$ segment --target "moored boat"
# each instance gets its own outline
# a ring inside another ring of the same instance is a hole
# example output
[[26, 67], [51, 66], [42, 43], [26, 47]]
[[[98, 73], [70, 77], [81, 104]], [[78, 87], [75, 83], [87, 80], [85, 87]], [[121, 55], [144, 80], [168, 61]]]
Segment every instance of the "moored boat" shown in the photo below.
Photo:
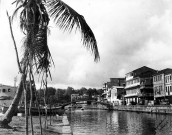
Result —
[[[64, 114], [65, 111], [66, 110], [61, 107], [53, 107], [51, 108], [40, 108], [40, 113], [41, 115], [45, 115], [47, 112], [47, 115], [54, 115], [58, 114], [60, 116]], [[32, 107], [31, 111], [32, 115], [35, 115], [33, 116], [39, 115], [39, 111], [38, 107]], [[25, 107], [18, 107], [18, 112], [16, 113], [25, 113]]]
[[[50, 108], [46, 108], [48, 109], [42, 108], [40, 108], [40, 115], [45, 115], [47, 111], [47, 115], [54, 115], [58, 114], [60, 116], [64, 114], [65, 110], [66, 109], [62, 109], [62, 107], [54, 107]], [[39, 115], [39, 111], [38, 107], [32, 107], [31, 112], [33, 116], [38, 116]], [[14, 114], [17, 115], [17, 113], [25, 113], [25, 107], [21, 106], [19, 106], [17, 112]], [[2, 107], [1, 108], [1, 113], [2, 115], [5, 114], [5, 113], [8, 109], [9, 108], [4, 106]], [[29, 107], [28, 110], [29, 112]]]

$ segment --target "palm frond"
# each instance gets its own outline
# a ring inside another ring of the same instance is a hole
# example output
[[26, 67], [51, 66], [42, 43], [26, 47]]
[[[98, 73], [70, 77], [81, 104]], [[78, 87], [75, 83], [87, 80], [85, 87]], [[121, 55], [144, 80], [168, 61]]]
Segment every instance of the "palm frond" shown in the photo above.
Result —
[[23, 5], [19, 5], [21, 6], [17, 7], [13, 13], [12, 18], [12, 20], [13, 22], [14, 18], [17, 14], [17, 13], [19, 10], [20, 9], [24, 6]]
[[59, 0], [47, 0], [47, 6], [49, 11], [50, 17], [52, 17], [57, 25], [62, 29], [65, 31], [67, 31], [71, 32], [73, 28], [79, 29], [81, 31], [83, 44], [86, 48], [91, 50], [91, 51], [94, 56], [94, 60], [97, 61], [100, 59], [99, 53], [96, 40], [94, 34], [91, 29], [86, 22], [83, 16], [79, 14], [73, 9], [65, 3], [63, 1]]
[[[34, 66], [37, 72], [40, 73], [44, 72], [48, 72], [52, 62], [54, 65], [47, 43], [47, 33], [49, 20], [48, 15], [44, 6], [42, 3], [36, 3], [38, 1], [34, 1], [30, 0], [26, 5], [24, 5], [22, 12], [21, 10], [20, 19], [20, 25], [23, 32], [25, 32], [26, 38], [25, 38], [23, 46], [24, 50], [24, 56], [23, 63], [25, 64]], [[32, 2], [33, 2], [35, 3], [31, 3]]]
[[32, 65], [35, 65], [36, 70], [38, 73], [47, 72], [48, 72], [52, 62], [54, 65], [54, 63], [52, 59], [51, 54], [48, 47], [47, 42], [47, 30], [46, 26], [44, 27], [39, 28], [38, 33], [34, 33], [33, 31], [30, 31], [30, 33], [28, 33], [24, 43], [24, 56], [25, 60], [24, 63], [28, 63], [27, 62], [28, 60], [30, 64]]
[[12, 3], [13, 4], [17, 3], [16, 4], [16, 8], [13, 13], [12, 18], [12, 20], [13, 22], [15, 15], [16, 17], [19, 10], [20, 9], [26, 5], [26, 2], [25, 4], [23, 0], [17, 0]]

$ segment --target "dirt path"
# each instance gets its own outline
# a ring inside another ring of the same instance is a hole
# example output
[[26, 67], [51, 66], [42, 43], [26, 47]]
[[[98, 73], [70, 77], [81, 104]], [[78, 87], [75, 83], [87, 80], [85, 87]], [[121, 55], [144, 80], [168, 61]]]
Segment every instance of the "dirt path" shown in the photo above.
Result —
[[[11, 123], [9, 124], [12, 128], [13, 129], [8, 129], [0, 128], [0, 135], [24, 135], [25, 133], [25, 118], [23, 117], [14, 116]], [[39, 117], [35, 116], [37, 117], [34, 116], [33, 118], [34, 128], [34, 135], [40, 135], [41, 133], [40, 128]], [[46, 131], [44, 127], [45, 127], [44, 121], [45, 123], [45, 119], [42, 115], [41, 122], [42, 120], [43, 134], [44, 135], [58, 135], [58, 133], [55, 133], [50, 131]], [[52, 116], [52, 124], [55, 123], [61, 123], [61, 121], [57, 119], [56, 119], [55, 115], [53, 118]], [[29, 121], [29, 134], [31, 134], [30, 118]], [[48, 116], [48, 124], [50, 124], [50, 121]]]

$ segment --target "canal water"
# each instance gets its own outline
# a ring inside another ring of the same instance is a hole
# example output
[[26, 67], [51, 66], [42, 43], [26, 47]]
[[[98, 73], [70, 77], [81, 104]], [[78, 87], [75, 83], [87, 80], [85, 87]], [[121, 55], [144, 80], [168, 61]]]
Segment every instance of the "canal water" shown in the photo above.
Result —
[[73, 133], [73, 135], [172, 135], [172, 115], [164, 115], [160, 114], [156, 115], [157, 114], [138, 113], [132, 112], [116, 111], [98, 110], [94, 109], [88, 110], [83, 110], [77, 109], [67, 113], [71, 126]]

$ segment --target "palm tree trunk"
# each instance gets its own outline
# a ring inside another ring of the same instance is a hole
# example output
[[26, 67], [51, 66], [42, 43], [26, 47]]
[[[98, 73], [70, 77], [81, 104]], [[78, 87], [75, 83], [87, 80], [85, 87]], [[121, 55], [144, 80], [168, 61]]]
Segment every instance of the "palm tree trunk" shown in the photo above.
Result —
[[23, 68], [23, 73], [21, 68], [21, 66], [20, 68], [18, 53], [15, 40], [14, 37], [11, 24], [11, 19], [7, 11], [7, 17], [8, 15], [10, 29], [11, 35], [13, 40], [16, 53], [18, 66], [19, 68], [19, 70], [21, 74], [21, 79], [18, 87], [14, 98], [11, 104], [6, 112], [0, 121], [0, 127], [4, 127], [8, 128], [9, 127], [8, 124], [12, 121], [12, 117], [16, 114], [14, 113], [17, 113], [18, 107], [18, 105], [20, 101], [22, 95], [23, 89], [23, 82], [25, 82], [26, 78], [25, 69], [25, 65]]
[[23, 80], [26, 80], [26, 76], [27, 75], [23, 74], [21, 75], [21, 79], [18, 87], [14, 98], [11, 104], [6, 112], [2, 118], [0, 122], [0, 126], [3, 127], [9, 127], [8, 124], [12, 121], [12, 117], [16, 114], [14, 113], [17, 113], [18, 107], [19, 102], [21, 98], [23, 90], [23, 82], [26, 82]]
[[51, 101], [50, 104], [50, 127], [51, 125], [51, 116], [52, 112], [51, 107]]
[[29, 107], [30, 119], [31, 127], [32, 135], [34, 135], [33, 125], [32, 114], [32, 110], [33, 96], [32, 84], [31, 77], [31, 73], [29, 74], [30, 84], [30, 109]]
[[44, 91], [44, 99], [45, 111], [45, 127], [46, 129], [48, 127], [47, 123], [48, 125], [47, 120], [47, 109], [46, 96], [47, 86], [46, 89]]
[[[39, 112], [39, 123], [40, 123], [40, 131], [41, 131], [41, 135], [43, 135], [43, 132], [42, 132], [42, 121], [41, 120], [40, 106], [39, 106], [38, 100], [37, 100], [37, 96], [36, 96], [36, 103], [38, 108], [38, 112]], [[37, 94], [36, 94], [37, 95]]]
[[24, 93], [25, 97], [25, 130], [26, 128], [25, 133], [27, 135], [28, 135], [28, 110], [27, 97], [27, 91], [25, 85], [24, 87], [24, 91], [25, 95]]

